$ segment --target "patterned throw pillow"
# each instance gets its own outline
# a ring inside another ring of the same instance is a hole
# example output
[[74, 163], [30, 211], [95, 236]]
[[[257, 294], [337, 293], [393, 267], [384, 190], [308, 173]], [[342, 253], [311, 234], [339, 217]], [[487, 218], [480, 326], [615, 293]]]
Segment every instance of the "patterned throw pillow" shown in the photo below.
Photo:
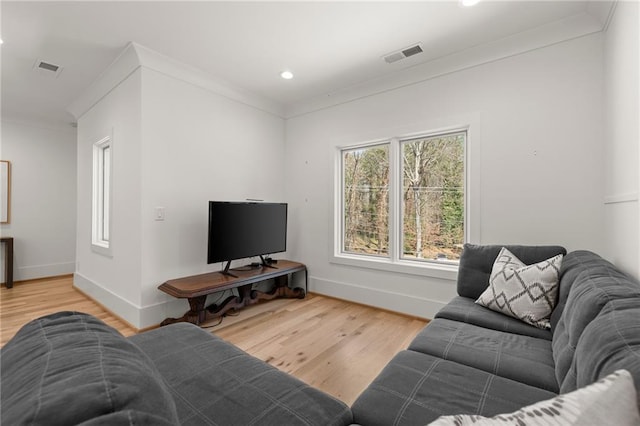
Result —
[[613, 425], [620, 426], [636, 426], [640, 424], [640, 418], [636, 398], [636, 392], [633, 379], [627, 370], [618, 370], [597, 382], [572, 392], [525, 407], [513, 413], [498, 415], [491, 418], [475, 415], [465, 415], [443, 416], [428, 425], [431, 426], [508, 426], [512, 425], [525, 426], [593, 426]]
[[498, 312], [514, 317], [539, 328], [546, 329], [550, 328], [549, 318], [557, 300], [559, 280], [559, 272], [563, 256], [560, 254], [544, 261], [531, 265], [526, 265], [508, 250], [503, 247], [494, 263], [490, 277], [488, 288], [481, 294], [476, 303]]

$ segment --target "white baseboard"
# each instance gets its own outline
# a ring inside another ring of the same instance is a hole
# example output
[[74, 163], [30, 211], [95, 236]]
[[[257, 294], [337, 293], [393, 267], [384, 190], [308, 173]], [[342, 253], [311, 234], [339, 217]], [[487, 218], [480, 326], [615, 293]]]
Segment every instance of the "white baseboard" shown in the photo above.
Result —
[[377, 289], [355, 284], [333, 281], [317, 277], [309, 276], [309, 291], [316, 293], [347, 300], [404, 314], [427, 319], [432, 319], [437, 312], [445, 306], [447, 302], [439, 301], [417, 296]]
[[64, 275], [73, 274], [75, 270], [75, 262], [65, 262], [67, 263], [62, 263], [28, 266], [18, 267], [14, 269], [14, 281], [21, 281]]
[[[447, 302], [430, 299], [424, 297], [377, 289], [355, 284], [333, 281], [311, 276], [309, 276], [309, 291], [354, 302], [421, 318], [430, 319], [434, 317], [437, 312], [445, 306]], [[135, 328], [141, 329], [157, 325], [168, 317], [181, 317], [189, 308], [185, 299], [173, 299], [153, 305], [142, 307], [134, 305], [77, 272], [74, 275], [74, 286], [92, 298]]]
[[171, 298], [165, 302], [158, 303], [154, 305], [142, 307], [133, 304], [79, 273], [75, 271], [74, 276], [74, 286], [81, 291], [124, 321], [138, 330], [159, 325], [162, 321], [168, 317], [180, 317], [190, 309], [186, 299], [181, 299]]
[[74, 276], [74, 286], [87, 295], [102, 305], [110, 311], [137, 329], [143, 328], [140, 323], [140, 312], [141, 308], [129, 302], [108, 290], [79, 273], [75, 271]]

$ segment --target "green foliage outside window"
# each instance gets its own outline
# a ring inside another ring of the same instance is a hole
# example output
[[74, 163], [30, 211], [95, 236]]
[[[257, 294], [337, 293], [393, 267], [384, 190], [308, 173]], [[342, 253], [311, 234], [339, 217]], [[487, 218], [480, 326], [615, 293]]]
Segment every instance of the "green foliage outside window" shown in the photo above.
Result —
[[[466, 132], [400, 141], [401, 201], [401, 257], [407, 259], [458, 260], [464, 239], [464, 156]], [[343, 151], [342, 160], [343, 186], [343, 252], [350, 253], [389, 256], [389, 201], [390, 143]]]

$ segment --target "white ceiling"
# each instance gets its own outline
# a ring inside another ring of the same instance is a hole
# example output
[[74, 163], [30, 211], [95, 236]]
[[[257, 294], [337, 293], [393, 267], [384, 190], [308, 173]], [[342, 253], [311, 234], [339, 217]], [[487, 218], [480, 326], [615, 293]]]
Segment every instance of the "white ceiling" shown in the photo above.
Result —
[[[1, 22], [1, 96], [3, 116], [50, 123], [69, 123], [75, 119], [65, 110], [114, 60], [129, 42], [134, 42], [206, 72], [218, 79], [275, 102], [285, 108], [316, 98], [346, 90], [356, 85], [399, 74], [408, 69], [457, 53], [578, 16], [590, 18], [602, 28], [611, 2], [577, 1], [484, 1], [471, 8], [463, 8], [457, 1], [389, 2], [267, 2], [216, 1], [68, 2], [12, 2], [3, 0], [0, 4]], [[425, 53], [388, 65], [381, 57], [417, 42], [421, 43]], [[35, 71], [32, 67], [38, 59], [64, 67], [58, 77]], [[295, 75], [293, 80], [283, 80], [279, 75], [282, 70], [291, 70]]]

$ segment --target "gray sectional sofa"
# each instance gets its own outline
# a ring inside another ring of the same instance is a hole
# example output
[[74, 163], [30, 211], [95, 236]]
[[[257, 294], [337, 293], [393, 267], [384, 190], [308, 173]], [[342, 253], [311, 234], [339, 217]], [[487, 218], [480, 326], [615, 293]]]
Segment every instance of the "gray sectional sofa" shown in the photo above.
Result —
[[313, 425], [322, 426], [351, 424], [352, 416], [349, 406], [255, 358], [208, 332], [188, 323], [180, 323], [156, 329], [127, 338], [94, 317], [76, 312], [61, 312], [32, 321], [22, 328], [1, 350], [1, 404], [0, 425], [87, 426], [106, 425], [217, 425], [221, 426], [244, 425]]
[[[566, 254], [562, 264], [558, 303], [551, 317], [551, 330], [540, 329], [473, 303], [485, 289], [494, 260], [502, 246], [465, 246], [461, 260], [458, 284], [458, 296], [442, 309], [406, 349], [397, 354], [351, 407], [253, 357], [194, 325], [183, 323], [171, 325], [126, 338], [94, 317], [76, 312], [62, 312], [35, 320], [23, 327], [1, 350], [1, 424], [13, 425], [122, 425], [323, 425], [425, 425], [442, 415], [463, 414], [493, 415], [512, 412], [524, 406], [588, 385], [621, 368], [629, 371], [640, 388], [640, 284], [592, 252], [579, 251]], [[527, 265], [566, 251], [560, 247], [506, 246]]]
[[[583, 251], [571, 252], [564, 257], [561, 268], [558, 302], [550, 317], [551, 329], [545, 330], [528, 325], [517, 319], [487, 309], [474, 302], [487, 287], [492, 266], [502, 246], [484, 246], [466, 245], [461, 257], [457, 289], [459, 295], [440, 311], [405, 350], [397, 354], [352, 406], [355, 422], [366, 426], [411, 425], [425, 425], [443, 415], [472, 414], [489, 417], [502, 413], [511, 413], [525, 406], [582, 388], [620, 369], [627, 369], [634, 379], [636, 389], [640, 389], [640, 284], [594, 253]], [[527, 264], [536, 263], [565, 251], [562, 247], [506, 246], [510, 251]]]

